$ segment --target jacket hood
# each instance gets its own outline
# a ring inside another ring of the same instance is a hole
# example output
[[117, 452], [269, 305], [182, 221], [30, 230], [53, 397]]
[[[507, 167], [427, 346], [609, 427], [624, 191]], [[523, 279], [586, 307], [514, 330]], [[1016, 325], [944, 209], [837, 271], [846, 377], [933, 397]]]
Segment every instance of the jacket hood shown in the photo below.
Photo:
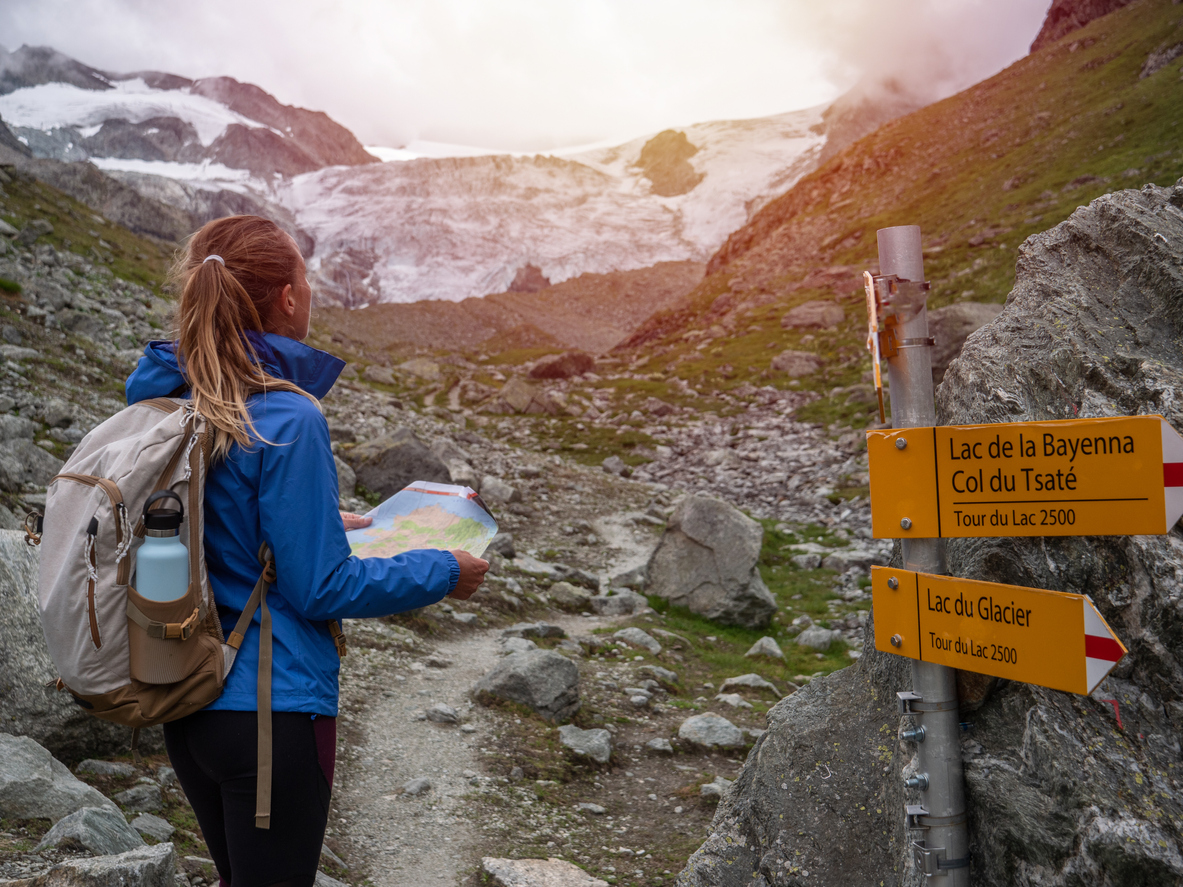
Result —
[[[243, 334], [254, 348], [264, 369], [271, 375], [292, 382], [319, 400], [329, 392], [346, 363], [339, 358], [279, 334], [248, 331]], [[126, 382], [126, 398], [129, 405], [146, 399], [180, 394], [186, 385], [177, 359], [175, 342], [157, 340], [149, 343], [137, 366]]]

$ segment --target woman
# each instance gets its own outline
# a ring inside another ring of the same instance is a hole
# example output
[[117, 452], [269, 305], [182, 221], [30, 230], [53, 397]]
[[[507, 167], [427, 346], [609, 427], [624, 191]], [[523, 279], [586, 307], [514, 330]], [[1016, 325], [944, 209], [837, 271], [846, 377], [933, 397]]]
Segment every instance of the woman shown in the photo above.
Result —
[[221, 696], [204, 710], [164, 726], [167, 751], [225, 885], [236, 887], [307, 886], [315, 881], [327, 817], [334, 762], [339, 660], [327, 620], [385, 615], [428, 605], [448, 596], [467, 600], [479, 587], [488, 563], [461, 551], [417, 550], [392, 558], [353, 559], [338, 506], [337, 476], [327, 426], [316, 400], [328, 392], [345, 363], [302, 344], [309, 328], [311, 293], [297, 244], [272, 222], [250, 215], [211, 221], [193, 236], [171, 275], [180, 293], [176, 341], [151, 343], [127, 383], [128, 403], [165, 395], [191, 397], [197, 412], [215, 429], [212, 465], [205, 487], [205, 543], [207, 568], [224, 629], [229, 634], [260, 576], [259, 549], [265, 542], [274, 554], [277, 578], [268, 595], [273, 628], [271, 817], [256, 828], [258, 613], [248, 630]]

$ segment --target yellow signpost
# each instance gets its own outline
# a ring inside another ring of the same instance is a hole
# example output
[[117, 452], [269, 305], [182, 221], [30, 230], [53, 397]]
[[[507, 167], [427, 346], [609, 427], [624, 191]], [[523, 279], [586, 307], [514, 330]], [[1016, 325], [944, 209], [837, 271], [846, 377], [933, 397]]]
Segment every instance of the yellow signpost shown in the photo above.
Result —
[[1090, 693], [1127, 652], [1087, 596], [950, 577], [885, 567], [872, 567], [872, 587], [876, 649], [914, 659], [1080, 694]]
[[911, 428], [867, 432], [873, 535], [882, 538], [983, 537], [1164, 534], [1183, 516], [1183, 439], [1158, 415], [985, 425]]

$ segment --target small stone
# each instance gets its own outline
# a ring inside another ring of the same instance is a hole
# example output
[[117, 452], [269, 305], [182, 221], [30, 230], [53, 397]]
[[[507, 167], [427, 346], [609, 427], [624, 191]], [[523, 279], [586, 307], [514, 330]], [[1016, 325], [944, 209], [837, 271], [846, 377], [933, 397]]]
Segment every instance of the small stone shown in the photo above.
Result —
[[477, 728], [470, 724], [463, 724], [460, 728], [461, 732], [468, 733], [475, 733]]
[[480, 619], [476, 613], [466, 612], [453, 612], [452, 616], [453, 620], [465, 625], [473, 625]]
[[436, 703], [426, 711], [426, 716], [429, 721], [442, 724], [454, 725], [459, 723], [460, 716], [456, 709], [444, 703]]
[[402, 794], [414, 797], [420, 796], [430, 791], [433, 788], [431, 780], [427, 777], [416, 777], [406, 782], [402, 787]]
[[567, 636], [561, 627], [542, 622], [535, 623], [518, 623], [505, 629], [501, 633], [502, 637], [562, 638]]
[[629, 700], [632, 705], [637, 708], [643, 708], [649, 705], [651, 701], [651, 697], [646, 694], [639, 694], [631, 696]]
[[580, 812], [589, 813], [593, 815], [604, 815], [606, 812], [606, 808], [598, 804], [586, 802], [581, 802], [576, 805], [576, 809]]
[[524, 770], [519, 766], [515, 766], [510, 770], [509, 779], [514, 782], [519, 781], [524, 777]]
[[674, 750], [672, 745], [668, 739], [659, 737], [651, 740], [645, 743], [645, 748], [651, 752], [659, 754], [673, 754]]
[[745, 653], [745, 657], [754, 658], [762, 656], [783, 660], [784, 655], [781, 649], [775, 640], [769, 636], [763, 636]]
[[753, 708], [752, 704], [743, 699], [739, 694], [733, 693], [728, 694], [720, 693], [714, 697], [715, 701], [721, 702], [736, 708], [744, 708], [749, 710]]
[[644, 648], [654, 655], [660, 654], [662, 647], [659, 642], [641, 628], [629, 627], [614, 633], [613, 637], [620, 639], [631, 646]]
[[519, 491], [504, 480], [487, 474], [481, 481], [481, 496], [485, 500], [498, 505], [506, 505], [512, 503], [520, 502], [522, 497]]
[[91, 759], [85, 759], [75, 767], [75, 773], [86, 773], [99, 776], [110, 776], [123, 778], [135, 776], [138, 772], [132, 764], [121, 762], [114, 762]]
[[719, 776], [717, 776], [711, 783], [705, 784], [700, 787], [700, 796], [706, 800], [721, 801], [727, 790], [734, 782]]
[[774, 684], [757, 674], [750, 673], [743, 675], [726, 679], [719, 688], [721, 693], [725, 693], [736, 688], [743, 688], [768, 690], [780, 697], [781, 694]]
[[613, 455], [604, 459], [600, 466], [605, 472], [619, 476], [627, 476], [632, 473], [631, 469], [627, 466], [619, 456]]
[[447, 668], [453, 666], [453, 660], [443, 656], [433, 654], [425, 659], [424, 663], [427, 667], [441, 669]]
[[679, 679], [677, 673], [659, 666], [653, 665], [645, 665], [640, 668], [640, 672], [651, 674], [658, 680], [668, 684], [677, 684]]
[[610, 760], [612, 745], [611, 734], [605, 729], [596, 728], [588, 730], [584, 730], [573, 725], [565, 725], [558, 728], [560, 744], [578, 756], [587, 757], [600, 764], [606, 764]]
[[167, 841], [175, 831], [175, 827], [164, 819], [152, 814], [146, 813], [138, 816], [131, 822], [130, 826], [142, 835], [152, 838], [158, 842]]
[[796, 645], [821, 652], [827, 651], [835, 639], [840, 636], [840, 632], [818, 626], [813, 626], [801, 632], [796, 639]]

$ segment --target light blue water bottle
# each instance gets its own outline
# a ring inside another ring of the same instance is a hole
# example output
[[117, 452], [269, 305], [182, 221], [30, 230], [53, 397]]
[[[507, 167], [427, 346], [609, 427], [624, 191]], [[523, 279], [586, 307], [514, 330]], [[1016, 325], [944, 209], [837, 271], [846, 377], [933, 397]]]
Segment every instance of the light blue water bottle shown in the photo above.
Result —
[[[145, 539], [137, 553], [135, 590], [144, 598], [156, 601], [174, 601], [185, 595], [189, 584], [189, 560], [187, 550], [180, 540], [180, 527], [184, 519], [184, 508], [180, 497], [168, 490], [155, 493], [147, 499], [143, 512]], [[149, 510], [153, 504], [169, 498], [175, 499], [179, 510]]]

